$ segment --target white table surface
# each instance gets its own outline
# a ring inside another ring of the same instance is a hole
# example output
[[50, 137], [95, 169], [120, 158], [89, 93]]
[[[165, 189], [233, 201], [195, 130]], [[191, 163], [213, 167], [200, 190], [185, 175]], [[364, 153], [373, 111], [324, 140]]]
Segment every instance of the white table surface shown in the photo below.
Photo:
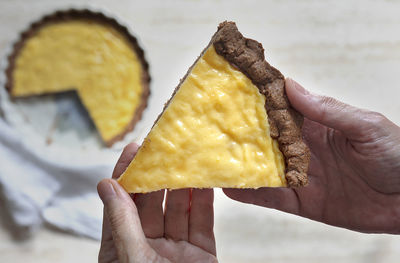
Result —
[[[388, 0], [384, 1], [310, 0], [292, 1], [288, 0], [250, 1], [161, 1], [133, 1], [125, 0], [111, 1], [87, 1], [91, 5], [107, 9], [129, 24], [141, 41], [151, 66], [153, 96], [150, 100], [150, 110], [146, 111], [142, 125], [145, 129], [149, 128], [180, 79], [207, 43], [214, 32], [218, 23], [224, 20], [234, 20], [245, 35], [254, 38], [263, 43], [268, 61], [312, 91], [333, 96], [351, 104], [382, 112], [396, 123], [400, 123], [400, 42], [400, 1]], [[279, 212], [237, 203], [225, 198], [218, 189], [216, 196], [216, 219], [215, 226], [218, 254], [221, 262], [397, 262], [400, 255], [400, 236], [380, 235], [367, 235], [328, 226]], [[16, 239], [12, 234], [13, 227], [8, 224], [4, 206], [0, 202], [0, 262], [93, 262], [97, 260], [98, 242], [61, 233], [44, 227], [30, 238]], [[26, 1], [18, 0], [0, 0], [0, 54], [29, 22], [55, 9], [81, 3], [77, 1], [61, 0], [57, 1], [47, 0]]]

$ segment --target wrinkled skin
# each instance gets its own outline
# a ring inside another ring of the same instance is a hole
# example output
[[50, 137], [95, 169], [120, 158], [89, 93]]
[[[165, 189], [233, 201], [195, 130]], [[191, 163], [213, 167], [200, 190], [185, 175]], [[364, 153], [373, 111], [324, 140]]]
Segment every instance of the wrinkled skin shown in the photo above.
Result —
[[239, 201], [276, 209], [329, 224], [362, 232], [387, 233], [400, 233], [400, 128], [386, 118], [382, 114], [356, 108], [328, 97], [318, 96], [307, 91], [298, 84], [292, 80], [286, 80], [286, 91], [292, 106], [305, 116], [303, 128], [304, 139], [311, 151], [311, 161], [308, 174], [309, 178], [309, 186], [295, 189], [277, 188], [263, 188], [254, 190], [224, 189], [225, 194], [232, 198]]
[[[103, 179], [98, 186], [98, 192], [104, 204], [103, 232], [99, 257], [99, 263], [119, 262], [123, 263], [164, 262], [217, 262], [215, 242], [213, 230], [213, 189], [185, 189], [167, 192], [164, 212], [163, 208], [164, 190], [146, 194], [137, 194], [131, 197], [114, 179]], [[135, 155], [138, 147], [134, 144], [130, 144], [124, 150], [114, 170], [113, 178], [118, 178], [126, 168]]]
[[[286, 91], [292, 106], [305, 116], [303, 131], [305, 141], [311, 149], [311, 161], [309, 171], [309, 186], [295, 189], [279, 188], [263, 188], [255, 190], [224, 189], [225, 193], [235, 200], [280, 210], [329, 224], [363, 232], [390, 233], [400, 234], [400, 128], [379, 113], [359, 109], [330, 98], [312, 94], [293, 81], [286, 80]], [[114, 180], [106, 179], [99, 183], [98, 190], [105, 206], [102, 241], [98, 262], [216, 262], [215, 242], [213, 232], [213, 194], [211, 190], [194, 190], [186, 189], [167, 193], [165, 214], [162, 207], [164, 191], [130, 197]], [[115, 169], [113, 177], [118, 177], [125, 169], [136, 152], [138, 146], [131, 144], [126, 147]]]

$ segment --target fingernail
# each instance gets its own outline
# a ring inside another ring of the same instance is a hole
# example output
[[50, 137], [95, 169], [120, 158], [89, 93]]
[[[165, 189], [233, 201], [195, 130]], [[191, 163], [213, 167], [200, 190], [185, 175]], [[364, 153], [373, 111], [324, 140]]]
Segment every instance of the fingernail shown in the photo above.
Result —
[[103, 202], [104, 203], [108, 200], [115, 197], [116, 195], [115, 189], [110, 181], [110, 179], [105, 179], [107, 180], [102, 180], [98, 185], [97, 187], [98, 193], [100, 197]]
[[290, 86], [297, 90], [297, 92], [302, 93], [300, 94], [306, 95], [310, 93], [305, 89], [298, 83], [292, 79], [291, 78], [287, 78]]

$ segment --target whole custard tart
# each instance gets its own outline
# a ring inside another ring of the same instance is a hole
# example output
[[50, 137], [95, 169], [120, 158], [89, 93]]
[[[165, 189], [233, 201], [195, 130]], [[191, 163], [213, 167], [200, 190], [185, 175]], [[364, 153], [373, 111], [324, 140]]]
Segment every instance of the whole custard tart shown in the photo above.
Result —
[[111, 146], [115, 142], [123, 138], [126, 133], [132, 130], [141, 117], [143, 111], [147, 105], [150, 78], [143, 50], [138, 44], [136, 39], [128, 30], [114, 19], [96, 11], [70, 9], [65, 11], [59, 11], [46, 16], [34, 23], [25, 31], [21, 35], [8, 59], [9, 64], [6, 73], [7, 78], [6, 87], [11, 98], [18, 98], [74, 91], [87, 111], [102, 139], [107, 146]]

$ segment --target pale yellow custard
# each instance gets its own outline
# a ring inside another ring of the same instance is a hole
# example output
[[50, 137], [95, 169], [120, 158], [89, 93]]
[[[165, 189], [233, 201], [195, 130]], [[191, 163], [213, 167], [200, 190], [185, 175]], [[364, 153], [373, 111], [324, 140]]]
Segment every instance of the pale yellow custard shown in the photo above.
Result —
[[104, 24], [80, 19], [68, 21], [51, 23], [42, 27], [31, 37], [26, 40], [16, 59], [14, 69], [12, 74], [13, 84], [10, 94], [15, 97], [55, 93], [70, 90], [76, 90], [83, 104], [89, 113], [103, 140], [108, 141], [124, 132], [133, 119], [136, 110], [140, 104], [143, 90], [142, 83], [142, 65], [127, 38], [111, 26]]
[[129, 192], [148, 192], [166, 188], [171, 189], [194, 187], [199, 188], [224, 187], [249, 188], [286, 186], [284, 157], [280, 151], [277, 142], [270, 137], [269, 125], [265, 105], [265, 96], [261, 94], [256, 86], [241, 72], [232, 67], [225, 59], [217, 54], [212, 44], [202, 57], [198, 60], [161, 116], [148, 135], [135, 157], [118, 182]]

